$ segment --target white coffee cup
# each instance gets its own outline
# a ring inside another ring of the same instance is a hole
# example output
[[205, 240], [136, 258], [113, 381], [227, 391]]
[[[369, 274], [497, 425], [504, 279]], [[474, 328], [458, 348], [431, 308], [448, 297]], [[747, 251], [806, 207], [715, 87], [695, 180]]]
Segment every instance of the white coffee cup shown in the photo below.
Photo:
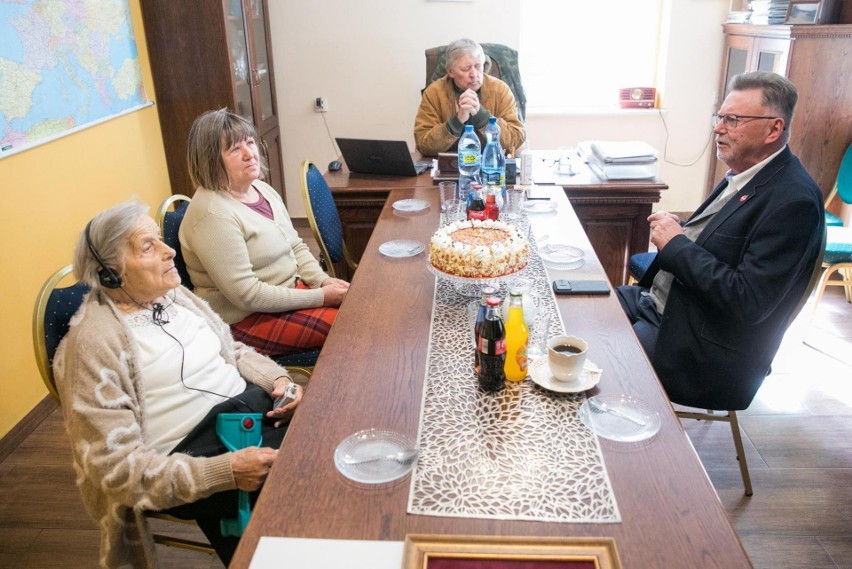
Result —
[[576, 336], [561, 335], [551, 338], [548, 342], [548, 360], [551, 373], [556, 380], [562, 382], [571, 382], [579, 379], [584, 367], [588, 346], [586, 341]]

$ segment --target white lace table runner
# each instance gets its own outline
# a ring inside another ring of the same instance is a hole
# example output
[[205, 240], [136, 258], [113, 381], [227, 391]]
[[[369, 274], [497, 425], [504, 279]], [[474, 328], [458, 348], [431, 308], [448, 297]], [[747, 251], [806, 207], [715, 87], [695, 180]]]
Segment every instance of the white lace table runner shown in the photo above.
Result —
[[[459, 295], [450, 281], [438, 277], [436, 289], [419, 435], [420, 456], [412, 478], [407, 512], [413, 514], [441, 516], [567, 522], [621, 522], [620, 516], [596, 437], [583, 426], [578, 417], [578, 409], [585, 399], [584, 394], [566, 395], [546, 391], [527, 379], [519, 383], [508, 382], [503, 391], [491, 395], [479, 390], [473, 366], [473, 350], [467, 307], [475, 298]], [[527, 268], [519, 276], [532, 279], [539, 299], [539, 310], [551, 313], [550, 336], [564, 332], [548, 278], [538, 255], [534, 253]]]

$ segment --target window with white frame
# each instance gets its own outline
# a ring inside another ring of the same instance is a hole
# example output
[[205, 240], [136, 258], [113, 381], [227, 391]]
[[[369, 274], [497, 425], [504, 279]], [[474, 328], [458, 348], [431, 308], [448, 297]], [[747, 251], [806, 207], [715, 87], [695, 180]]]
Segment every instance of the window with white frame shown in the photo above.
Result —
[[592, 111], [618, 108], [619, 90], [625, 87], [656, 87], [663, 0], [521, 0], [519, 64], [526, 96], [528, 113], [557, 113]]

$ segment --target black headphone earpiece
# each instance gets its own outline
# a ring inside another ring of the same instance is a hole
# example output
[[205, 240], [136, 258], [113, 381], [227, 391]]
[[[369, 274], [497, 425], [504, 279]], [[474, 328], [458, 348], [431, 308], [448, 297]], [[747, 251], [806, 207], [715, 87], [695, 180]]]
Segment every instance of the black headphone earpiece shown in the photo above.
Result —
[[92, 220], [86, 225], [84, 233], [88, 248], [102, 269], [98, 273], [100, 284], [106, 288], [111, 289], [121, 288], [122, 283], [122, 278], [114, 269], [107, 267], [96, 250], [90, 238], [90, 228]]

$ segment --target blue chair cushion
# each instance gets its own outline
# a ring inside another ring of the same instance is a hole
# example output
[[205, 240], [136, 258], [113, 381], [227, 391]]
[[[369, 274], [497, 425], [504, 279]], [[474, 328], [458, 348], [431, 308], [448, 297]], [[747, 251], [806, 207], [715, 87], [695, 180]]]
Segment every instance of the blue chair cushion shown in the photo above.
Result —
[[321, 237], [331, 257], [330, 261], [336, 263], [343, 260], [343, 229], [332, 194], [322, 174], [312, 163], [306, 175], [306, 183], [315, 221]]
[[839, 263], [847, 263], [852, 262], [852, 243], [826, 243], [825, 252], [823, 262], [831, 265]]
[[827, 211], [825, 213], [825, 223], [827, 227], [833, 226], [836, 227], [843, 227], [843, 221], [837, 216]]
[[57, 288], [52, 291], [49, 297], [45, 311], [44, 321], [45, 339], [48, 360], [52, 363], [57, 347], [68, 331], [70, 320], [82, 304], [83, 298], [89, 291], [89, 287], [84, 284], [78, 283], [65, 288]]
[[320, 353], [320, 349], [318, 348], [283, 356], [273, 356], [272, 359], [282, 366], [299, 366], [303, 367], [314, 366]]
[[652, 262], [656, 255], [656, 252], [646, 252], [644, 253], [638, 253], [631, 256], [629, 260], [628, 269], [630, 274], [638, 281], [640, 281]]
[[174, 205], [174, 211], [165, 213], [163, 223], [164, 230], [163, 241], [177, 252], [174, 259], [175, 265], [181, 278], [182, 284], [190, 290], [194, 288], [188, 273], [182, 253], [178, 235], [179, 235], [179, 229], [187, 209], [189, 202], [185, 201], [176, 201]]

